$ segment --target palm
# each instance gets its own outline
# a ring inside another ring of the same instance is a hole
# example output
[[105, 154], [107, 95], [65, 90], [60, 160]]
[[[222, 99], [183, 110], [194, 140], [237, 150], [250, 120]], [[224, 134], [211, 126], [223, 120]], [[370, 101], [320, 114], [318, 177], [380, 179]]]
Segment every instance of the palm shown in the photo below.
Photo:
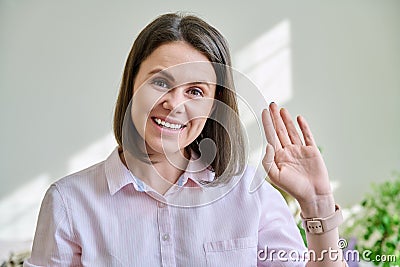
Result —
[[[327, 177], [327, 173], [325, 165], [317, 148], [310, 146], [305, 146], [291, 145], [277, 151], [275, 155], [275, 163], [278, 167], [279, 173], [278, 177], [271, 177], [272, 181], [285, 190], [297, 199], [317, 193], [318, 194], [322, 194], [329, 188], [324, 188], [325, 182], [321, 177]], [[320, 192], [315, 192], [315, 190], [322, 191]]]
[[272, 104], [270, 118], [268, 114], [263, 114], [263, 121], [268, 143], [267, 152], [263, 162], [264, 166], [268, 173], [271, 181], [290, 194], [299, 201], [306, 201], [313, 198], [314, 196], [328, 194], [331, 192], [329, 182], [328, 173], [321, 155], [315, 143], [304, 119], [298, 118], [299, 125], [302, 130], [305, 142], [304, 146], [301, 140], [287, 111], [277, 112], [276, 104]]

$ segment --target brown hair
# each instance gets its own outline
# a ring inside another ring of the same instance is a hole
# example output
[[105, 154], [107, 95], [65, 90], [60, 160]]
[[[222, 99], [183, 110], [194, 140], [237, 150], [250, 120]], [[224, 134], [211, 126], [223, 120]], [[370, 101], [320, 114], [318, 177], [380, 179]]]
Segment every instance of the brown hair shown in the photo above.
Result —
[[[208, 119], [199, 137], [187, 147], [200, 155], [199, 146], [200, 138], [209, 138], [215, 142], [216, 148], [216, 155], [210, 167], [215, 173], [215, 179], [211, 184], [221, 184], [229, 182], [232, 176], [237, 175], [244, 170], [245, 160], [245, 146], [241, 123], [238, 118], [238, 108], [231, 70], [231, 62], [229, 50], [226, 40], [215, 28], [196, 16], [177, 13], [170, 13], [159, 16], [142, 30], [134, 42], [126, 63], [116, 104], [114, 118], [114, 135], [120, 147], [122, 147], [123, 128], [125, 113], [130, 104], [132, 98], [135, 79], [141, 64], [155, 49], [164, 44], [176, 41], [185, 41], [202, 53], [212, 62], [217, 63], [213, 65], [217, 78], [217, 84], [215, 98], [230, 108], [230, 112], [221, 105], [216, 105], [212, 115], [213, 119]], [[133, 144], [135, 149], [140, 150], [139, 146]], [[233, 111], [236, 116], [229, 115]], [[223, 126], [217, 122], [224, 122]], [[145, 152], [135, 151], [140, 154]]]

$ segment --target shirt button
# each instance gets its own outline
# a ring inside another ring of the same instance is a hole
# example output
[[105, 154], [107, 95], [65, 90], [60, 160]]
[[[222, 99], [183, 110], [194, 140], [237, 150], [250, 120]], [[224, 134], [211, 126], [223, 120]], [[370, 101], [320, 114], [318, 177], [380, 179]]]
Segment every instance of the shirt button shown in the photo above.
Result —
[[163, 234], [162, 239], [164, 241], [168, 241], [170, 238], [169, 234]]
[[162, 202], [158, 202], [158, 206], [159, 208], [163, 208], [167, 205], [166, 204]]

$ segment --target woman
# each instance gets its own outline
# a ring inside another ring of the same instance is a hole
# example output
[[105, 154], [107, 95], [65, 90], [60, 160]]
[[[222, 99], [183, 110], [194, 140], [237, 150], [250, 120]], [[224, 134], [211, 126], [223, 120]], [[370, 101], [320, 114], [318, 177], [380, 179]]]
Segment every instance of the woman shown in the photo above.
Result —
[[[166, 13], [150, 23], [135, 40], [126, 64], [115, 111], [114, 131], [118, 146], [108, 159], [87, 169], [59, 180], [50, 187], [42, 203], [31, 257], [24, 266], [304, 266], [307, 261], [303, 258], [306, 250], [294, 221], [283, 199], [278, 192], [265, 182], [253, 193], [247, 191], [255, 172], [245, 166], [245, 148], [232, 79], [230, 55], [226, 41], [218, 31], [197, 17]], [[297, 120], [304, 138], [304, 145], [288, 112], [273, 103], [262, 114], [264, 128], [268, 143], [263, 165], [272, 181], [298, 199], [307, 230], [308, 247], [317, 257], [311, 257], [306, 266], [343, 266], [337, 244], [340, 213], [334, 201], [326, 168], [305, 120], [300, 116]], [[328, 257], [324, 250], [336, 251], [335, 257]], [[215, 146], [201, 146], [207, 140]]]

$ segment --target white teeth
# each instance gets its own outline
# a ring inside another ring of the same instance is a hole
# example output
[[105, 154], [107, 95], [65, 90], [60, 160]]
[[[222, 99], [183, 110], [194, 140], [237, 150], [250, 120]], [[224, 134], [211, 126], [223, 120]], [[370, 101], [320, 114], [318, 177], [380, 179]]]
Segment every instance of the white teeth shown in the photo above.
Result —
[[158, 118], [154, 118], [154, 120], [157, 124], [167, 128], [174, 129], [179, 129], [183, 127], [183, 125], [179, 124], [175, 124], [164, 121]]

